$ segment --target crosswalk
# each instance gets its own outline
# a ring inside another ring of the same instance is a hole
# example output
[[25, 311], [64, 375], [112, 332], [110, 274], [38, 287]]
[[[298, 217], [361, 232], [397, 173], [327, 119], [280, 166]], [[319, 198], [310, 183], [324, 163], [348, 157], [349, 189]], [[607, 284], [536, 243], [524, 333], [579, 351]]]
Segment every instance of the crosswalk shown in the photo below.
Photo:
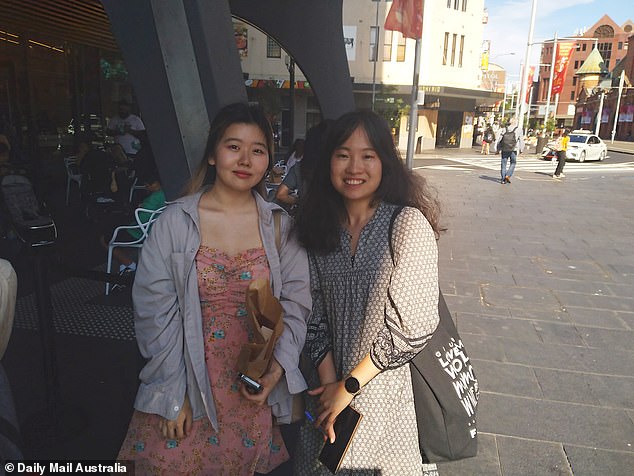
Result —
[[[470, 157], [461, 157], [451, 156], [443, 157], [443, 160], [449, 161], [454, 163], [446, 164], [423, 165], [415, 169], [428, 169], [461, 171], [474, 170], [478, 168], [499, 171], [500, 169], [500, 155], [488, 155], [490, 156]], [[601, 162], [586, 162], [582, 163], [572, 162], [567, 162], [565, 168], [565, 174], [626, 173], [634, 173], [634, 162], [616, 163], [610, 163], [608, 157], [607, 161]], [[534, 173], [543, 175], [553, 173], [557, 163], [533, 157], [519, 156], [516, 165], [515, 173], [522, 172]]]

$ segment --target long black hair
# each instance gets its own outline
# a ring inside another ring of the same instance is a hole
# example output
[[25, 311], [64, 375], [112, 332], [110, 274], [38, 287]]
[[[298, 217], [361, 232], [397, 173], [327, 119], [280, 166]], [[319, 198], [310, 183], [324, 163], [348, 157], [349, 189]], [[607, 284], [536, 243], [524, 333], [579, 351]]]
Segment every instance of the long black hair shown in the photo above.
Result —
[[[242, 103], [235, 103], [223, 107], [216, 115], [211, 124], [204, 154], [200, 163], [186, 187], [185, 194], [190, 194], [199, 191], [202, 187], [215, 181], [216, 175], [215, 166], [209, 164], [208, 160], [214, 156], [217, 147], [227, 129], [234, 124], [249, 124], [257, 126], [265, 137], [269, 160], [267, 171], [273, 167], [274, 154], [273, 135], [271, 126], [261, 107]], [[264, 196], [264, 177], [255, 188]]]
[[368, 111], [359, 111], [345, 114], [335, 121], [331, 126], [324, 149], [318, 160], [307, 187], [306, 193], [300, 201], [300, 206], [296, 219], [296, 228], [300, 242], [310, 251], [320, 253], [331, 252], [339, 247], [341, 226], [347, 221], [347, 214], [342, 197], [334, 188], [330, 179], [330, 166], [331, 158], [335, 150], [348, 139], [357, 128], [362, 127], [381, 161], [382, 167], [381, 182], [373, 197], [373, 204], [383, 201], [394, 204], [418, 208], [428, 220], [438, 237], [441, 230], [439, 223], [440, 207], [435, 193], [430, 188], [423, 177], [406, 168], [395, 145], [387, 122], [375, 113]]

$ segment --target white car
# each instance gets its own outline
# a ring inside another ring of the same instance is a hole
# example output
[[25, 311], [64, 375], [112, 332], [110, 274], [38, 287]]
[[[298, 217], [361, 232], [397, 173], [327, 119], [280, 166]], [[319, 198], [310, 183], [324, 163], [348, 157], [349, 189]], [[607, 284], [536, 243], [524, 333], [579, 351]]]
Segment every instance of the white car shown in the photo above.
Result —
[[583, 162], [587, 160], [594, 160], [603, 161], [607, 156], [607, 145], [596, 135], [588, 132], [574, 131], [569, 134], [570, 140], [566, 154], [567, 159]]
[[[607, 146], [597, 135], [593, 134], [589, 131], [583, 130], [575, 130], [568, 135], [570, 139], [566, 155], [567, 160], [573, 160], [581, 162], [588, 160], [594, 160], [603, 161], [607, 156]], [[542, 159], [556, 161], [555, 148], [556, 141], [552, 140], [543, 148], [541, 155]]]

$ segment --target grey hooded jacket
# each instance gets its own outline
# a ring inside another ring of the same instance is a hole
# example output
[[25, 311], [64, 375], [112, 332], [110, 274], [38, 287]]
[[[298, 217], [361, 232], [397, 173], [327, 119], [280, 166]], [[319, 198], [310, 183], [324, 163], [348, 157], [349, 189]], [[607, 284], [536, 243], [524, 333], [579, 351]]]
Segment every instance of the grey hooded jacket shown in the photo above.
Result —
[[[202, 191], [171, 203], [154, 225], [142, 249], [133, 290], [133, 298], [136, 336], [140, 350], [147, 362], [140, 374], [141, 383], [136, 397], [135, 408], [143, 412], [157, 414], [171, 420], [176, 418], [187, 394], [192, 406], [194, 419], [199, 419], [206, 415], [216, 430], [218, 429], [216, 409], [205, 362], [201, 310], [195, 257], [200, 245], [198, 205]], [[272, 210], [280, 207], [266, 201], [259, 195], [254, 193], [258, 209], [260, 234], [268, 260], [273, 294], [279, 298], [284, 310], [284, 330], [275, 347], [274, 356], [286, 372], [267, 399], [273, 413], [282, 424], [290, 422], [292, 399], [290, 395], [300, 393], [308, 387], [298, 367], [306, 333], [306, 322], [312, 306], [306, 251], [289, 235], [290, 218], [283, 212], [281, 223], [281, 251], [279, 256], [276, 246]], [[227, 362], [226, 366], [233, 366], [236, 362]]]

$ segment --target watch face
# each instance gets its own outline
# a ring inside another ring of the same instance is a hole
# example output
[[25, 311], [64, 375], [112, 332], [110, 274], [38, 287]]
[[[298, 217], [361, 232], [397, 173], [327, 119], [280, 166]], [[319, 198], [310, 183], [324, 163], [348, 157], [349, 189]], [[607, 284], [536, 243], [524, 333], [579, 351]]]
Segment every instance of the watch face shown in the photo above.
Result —
[[345, 390], [352, 394], [356, 394], [360, 390], [360, 386], [359, 381], [355, 378], [351, 376], [352, 377], [348, 377], [345, 381]]

